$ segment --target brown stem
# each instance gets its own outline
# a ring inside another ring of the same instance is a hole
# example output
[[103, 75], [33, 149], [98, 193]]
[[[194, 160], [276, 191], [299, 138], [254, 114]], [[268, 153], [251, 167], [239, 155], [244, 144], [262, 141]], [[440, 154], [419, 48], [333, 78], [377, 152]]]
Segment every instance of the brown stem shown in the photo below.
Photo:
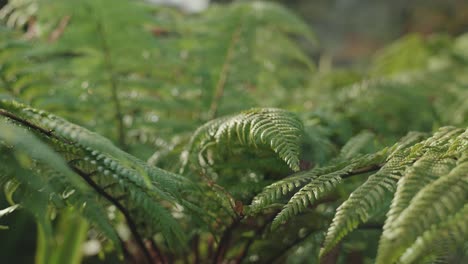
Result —
[[233, 32], [231, 40], [229, 46], [227, 50], [226, 56], [220, 72], [219, 77], [215, 89], [213, 98], [210, 106], [209, 113], [209, 119], [213, 119], [216, 117], [219, 106], [220, 101], [224, 93], [224, 89], [227, 79], [230, 67], [234, 54], [234, 49], [239, 39], [241, 31], [241, 25]]
[[379, 170], [380, 169], [381, 169], [384, 164], [374, 164], [372, 165], [360, 168], [357, 169], [346, 174], [340, 177], [344, 179], [347, 178], [348, 178], [353, 176], [362, 174]]
[[234, 220], [232, 224], [225, 229], [222, 236], [212, 261], [213, 264], [217, 264], [222, 263], [222, 261], [224, 257], [228, 247], [231, 239], [232, 233], [239, 225], [241, 220], [242, 220], [242, 217], [238, 217], [238, 218]]
[[275, 254], [271, 254], [273, 255], [264, 263], [281, 263], [280, 258], [290, 250], [298, 244], [302, 242], [315, 232], [317, 231], [315, 230], [311, 230], [313, 231], [308, 232], [305, 236], [297, 238], [292, 242], [282, 249]]
[[135, 262], [134, 256], [133, 256], [125, 245], [125, 243], [119, 236], [118, 238], [121, 245], [124, 257], [124, 259], [129, 260], [130, 264], [131, 263]]
[[50, 34], [48, 39], [49, 43], [52, 43], [58, 40], [65, 30], [70, 20], [71, 16], [69, 15], [65, 16], [60, 20], [60, 21], [56, 29]]
[[121, 104], [118, 95], [118, 85], [117, 78], [113, 67], [112, 58], [109, 46], [105, 38], [106, 34], [101, 20], [98, 17], [97, 22], [97, 30], [101, 40], [101, 46], [104, 56], [104, 60], [105, 66], [108, 72], [111, 89], [111, 97], [114, 104], [115, 112], [115, 118], [117, 122], [117, 129], [118, 141], [121, 148], [125, 150], [127, 146], [126, 145], [126, 137], [124, 124], [123, 119], [123, 114]]
[[[207, 176], [204, 170], [201, 170], [200, 173], [201, 176], [207, 184], [209, 188], [211, 188], [216, 193], [216, 189], [222, 192], [228, 200], [230, 206], [232, 210], [236, 215], [235, 217], [238, 217], [244, 214], [243, 213], [242, 211], [239, 212], [236, 207], [238, 203], [236, 201], [234, 197], [223, 187], [217, 184], [211, 179]], [[229, 212], [226, 208], [226, 210], [229, 215]], [[237, 219], [233, 217], [234, 221]]]
[[320, 259], [320, 264], [334, 264], [338, 262], [338, 259], [340, 255], [341, 247], [341, 243], [340, 243], [335, 246], [335, 247], [331, 249], [329, 253], [328, 253]]
[[52, 132], [52, 131], [47, 130], [34, 124], [11, 113], [0, 109], [0, 115], [7, 117], [23, 125], [39, 132], [49, 137], [52, 137], [57, 139], [59, 137], [54, 136]]
[[254, 242], [258, 237], [262, 235], [266, 228], [271, 222], [274, 218], [276, 216], [277, 212], [276, 212], [271, 215], [271, 216], [267, 218], [263, 224], [258, 228], [257, 228], [253, 237], [248, 240], [241, 252], [237, 257], [235, 263], [238, 264], [242, 263], [242, 262], [248, 254], [250, 248]]
[[209, 236], [207, 243], [207, 258], [206, 262], [208, 262], [209, 259], [213, 256], [214, 252], [214, 246], [215, 240], [213, 236]]
[[126, 220], [128, 226], [138, 246], [144, 255], [148, 263], [154, 263], [150, 253], [146, 247], [143, 239], [140, 235], [137, 229], [137, 225], [126, 208], [117, 200], [105, 191], [97, 184], [93, 180], [88, 174], [80, 170], [80, 169], [69, 164], [69, 167], [76, 173], [84, 179], [96, 192], [102, 196], [117, 208], [122, 214]]
[[153, 251], [156, 256], [157, 259], [163, 264], [167, 263], [166, 259], [165, 258], [163, 254], [162, 256], [162, 252], [157, 245], [154, 239], [150, 239], [150, 244]]
[[200, 251], [199, 247], [200, 237], [198, 234], [194, 236], [192, 243], [192, 250], [194, 253], [194, 259], [193, 263], [197, 264], [200, 263]]

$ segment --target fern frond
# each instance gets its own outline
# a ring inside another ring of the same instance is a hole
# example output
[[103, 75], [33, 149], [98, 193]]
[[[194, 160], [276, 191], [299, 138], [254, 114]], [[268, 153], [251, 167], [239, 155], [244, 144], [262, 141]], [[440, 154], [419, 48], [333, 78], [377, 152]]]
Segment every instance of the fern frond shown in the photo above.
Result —
[[[0, 144], [5, 145], [11, 148], [9, 158], [4, 157], [2, 160], [6, 161], [10, 160], [10, 167], [0, 166], [0, 176], [8, 178], [12, 180], [18, 180], [20, 185], [19, 190], [15, 188], [19, 193], [22, 193], [20, 203], [28, 210], [30, 210], [40, 223], [47, 226], [47, 206], [49, 202], [56, 202], [68, 203], [72, 206], [81, 211], [84, 216], [92, 223], [98, 227], [107, 237], [117, 245], [121, 243], [116, 232], [106, 217], [106, 213], [103, 207], [96, 203], [97, 198], [90, 188], [69, 169], [65, 160], [46, 145], [40, 141], [29, 132], [17, 127], [10, 123], [0, 118]], [[61, 195], [68, 192], [71, 195]], [[47, 177], [39, 174], [46, 173]], [[12, 167], [17, 169], [11, 171]], [[46, 227], [46, 230], [51, 229]]]
[[[26, 152], [28, 156], [35, 160], [53, 167], [54, 170], [62, 172], [73, 184], [75, 186], [80, 189], [84, 189], [85, 187], [84, 183], [76, 178], [74, 174], [66, 165], [65, 161], [60, 156], [55, 153], [46, 145], [38, 140], [33, 136], [3, 119], [0, 119], [1, 130], [1, 142], [18, 150]], [[33, 148], [28, 146], [36, 146]]]
[[183, 164], [187, 164], [191, 156], [197, 156], [199, 160], [199, 165], [203, 166], [210, 163], [205, 162], [209, 159], [206, 154], [208, 149], [213, 149], [216, 151], [237, 144], [245, 148], [250, 147], [256, 148], [263, 147], [267, 147], [276, 153], [292, 170], [299, 171], [300, 140], [303, 132], [303, 127], [302, 123], [294, 114], [281, 109], [269, 108], [249, 110], [237, 115], [213, 120], [199, 128], [194, 134], [190, 142], [188, 152], [183, 160]]
[[467, 147], [467, 132], [462, 133], [462, 129], [445, 128], [438, 132], [430, 139], [426, 141], [425, 145], [430, 148], [426, 154], [408, 170], [407, 175], [398, 183], [398, 187], [384, 227], [384, 235], [382, 236], [381, 247], [384, 251], [388, 246], [384, 236], [387, 234], [387, 230], [392, 230], [395, 223], [402, 213], [413, 203], [415, 198], [422, 190], [423, 186], [430, 186], [434, 181], [441, 180], [440, 177], [447, 175], [455, 166], [455, 159], [462, 153], [466, 152]]
[[380, 207], [385, 204], [385, 199], [388, 199], [387, 194], [394, 191], [397, 182], [404, 170], [401, 166], [402, 161], [409, 164], [412, 160], [404, 161], [407, 153], [394, 153], [391, 161], [387, 162], [378, 172], [370, 176], [366, 182], [355, 190], [343, 204], [338, 209], [327, 233], [321, 255], [323, 255], [335, 246], [344, 236], [357, 227], [359, 223], [366, 222], [375, 212], [379, 211]]
[[[395, 151], [390, 155], [388, 160], [381, 170], [370, 176], [368, 180], [353, 192], [348, 199], [339, 207], [330, 227], [322, 250], [321, 255], [325, 254], [331, 249], [347, 234], [356, 228], [359, 224], [367, 221], [378, 212], [382, 210], [387, 203], [394, 192], [398, 194], [397, 187], [406, 181], [413, 182], [409, 185], [416, 193], [421, 186], [424, 186], [424, 182], [429, 182], [448, 173], [454, 165], [454, 161], [443, 156], [456, 140], [463, 130], [449, 127], [442, 128], [431, 137], [422, 142], [412, 146], [418, 139], [417, 135], [410, 137], [395, 145]], [[412, 196], [404, 198], [400, 195], [396, 195], [395, 199], [403, 199], [407, 202], [400, 205], [401, 210], [406, 209]], [[392, 215], [396, 214], [397, 208], [393, 205], [388, 215], [387, 223], [394, 223]]]
[[[254, 198], [250, 208], [253, 213], [258, 212], [294, 191], [296, 192], [275, 219], [273, 226], [275, 227], [282, 222], [286, 221], [293, 216], [301, 212], [310, 204], [327, 192], [335, 188], [341, 181], [341, 179], [350, 175], [360, 174], [379, 169], [389, 155], [394, 156], [396, 152], [407, 147], [420, 139], [422, 135], [419, 133], [411, 133], [393, 147], [370, 155], [366, 155], [349, 160], [341, 158], [344, 153], [349, 152], [346, 147], [335, 164], [321, 168], [312, 169], [310, 171], [298, 173], [269, 185], [259, 194]], [[351, 141], [348, 146], [353, 148], [368, 140], [370, 134], [364, 134]]]
[[319, 176], [315, 178], [296, 192], [275, 218], [272, 224], [273, 229], [277, 228], [279, 224], [285, 222], [294, 216], [302, 212], [311, 204], [316, 200], [320, 199], [323, 194], [328, 192], [333, 189], [339, 184], [340, 184], [342, 179], [341, 176], [345, 175], [345, 174], [350, 172], [352, 168], [351, 166], [348, 166], [343, 169], [332, 173]]
[[468, 240], [468, 222], [465, 220], [468, 219], [468, 204], [465, 204], [462, 210], [461, 210], [454, 215], [450, 216], [442, 223], [437, 227], [433, 227], [429, 229], [416, 239], [416, 240], [411, 246], [407, 248], [404, 254], [400, 257], [399, 262], [404, 264], [415, 263], [425, 255], [431, 255], [439, 250], [442, 245], [446, 248], [444, 249], [450, 248], [449, 244], [456, 245], [460, 245], [464, 243]]
[[448, 150], [448, 146], [443, 147], [446, 142], [454, 136], [453, 132], [457, 134], [462, 130], [453, 129], [448, 130], [441, 130], [435, 133], [433, 137], [425, 142], [426, 147], [431, 146], [431, 148], [424, 156], [414, 163], [414, 165], [405, 172], [405, 176], [399, 181], [397, 190], [391, 207], [387, 215], [387, 219], [384, 229], [387, 229], [410, 203], [412, 199], [420, 189], [420, 188], [449, 173], [451, 169], [455, 166], [455, 160], [446, 156], [445, 152]]
[[[408, 168], [423, 166], [424, 173], [430, 173], [433, 160], [429, 150], [436, 145], [443, 145], [447, 151], [450, 145], [449, 140], [455, 138], [463, 130], [452, 128], [443, 128], [432, 137], [411, 147], [418, 139], [417, 134], [405, 139], [395, 145], [395, 151], [391, 154], [383, 167], [376, 173], [370, 176], [366, 182], [355, 190], [345, 202], [338, 208], [335, 216], [328, 230], [324, 245], [321, 251], [321, 255], [325, 254], [330, 250], [346, 235], [357, 227], [360, 223], [367, 222], [373, 215], [382, 210], [397, 189], [397, 182], [406, 180]], [[437, 167], [434, 173], [443, 173], [444, 169]], [[446, 165], [443, 161], [440, 165]], [[429, 160], [427, 163], [425, 159]]]
[[101, 187], [108, 186], [114, 197], [124, 194], [126, 205], [140, 223], [147, 223], [140, 227], [148, 230], [150, 235], [155, 231], [161, 231], [171, 246], [178, 245], [186, 239], [178, 223], [174, 221], [169, 211], [160, 204], [162, 199], [172, 205], [182, 200], [183, 191], [193, 190], [189, 181], [183, 177], [148, 165], [114, 146], [109, 140], [87, 130], [48, 113], [34, 109], [10, 100], [0, 100], [0, 107], [35, 124], [46, 134], [55, 135], [49, 142], [53, 147], [62, 152], [69, 162], [84, 173], [89, 174], [98, 179], [97, 182]]
[[[317, 199], [324, 193], [332, 189], [341, 182], [342, 178], [348, 175], [365, 173], [367, 169], [373, 169], [378, 168], [379, 164], [385, 160], [387, 150], [385, 149], [382, 151], [372, 155], [366, 155], [352, 160], [321, 168], [317, 168], [306, 172], [301, 172], [274, 183], [268, 186], [259, 194], [254, 198], [251, 207], [252, 212], [257, 212], [284, 197], [289, 193], [299, 188], [299, 191], [295, 193], [275, 219], [274, 226], [301, 212], [310, 204]], [[358, 170], [364, 168], [364, 170]]]
[[253, 212], [258, 212], [269, 205], [275, 202], [281, 198], [294, 190], [299, 187], [311, 181], [314, 177], [318, 177], [320, 175], [329, 173], [334, 171], [341, 167], [341, 168], [347, 166], [344, 164], [337, 165], [333, 165], [328, 167], [314, 169], [306, 172], [302, 172], [298, 173], [274, 183], [266, 187], [261, 193], [254, 197], [252, 204], [250, 208]]
[[[277, 4], [268, 2], [236, 3], [229, 5], [213, 5], [201, 16], [190, 16], [154, 7], [154, 12], [144, 3], [126, 0], [72, 1], [30, 0], [38, 3], [36, 26], [41, 29], [39, 38], [34, 43], [26, 42], [27, 48], [14, 53], [11, 47], [0, 52], [8, 55], [5, 62], [1, 59], [0, 75], [3, 70], [9, 69], [6, 76], [14, 96], [35, 107], [49, 111], [103, 135], [115, 142], [119, 142], [118, 146], [144, 160], [156, 150], [144, 141], [149, 138], [171, 142], [174, 138], [185, 140], [193, 130], [209, 117], [204, 111], [212, 104], [214, 90], [219, 79], [225, 80], [218, 104], [219, 115], [226, 115], [256, 106], [283, 105], [289, 101], [290, 90], [305, 87], [306, 78], [314, 69], [313, 63], [293, 36], [300, 35], [313, 42], [314, 37], [307, 25], [291, 12]], [[59, 37], [51, 42], [48, 38], [60, 24], [63, 17], [72, 17]], [[159, 36], [152, 29], [167, 32], [168, 36]], [[7, 35], [1, 35], [1, 42], [12, 39]], [[229, 49], [232, 55], [230, 60], [225, 59]], [[288, 67], [288, 71], [279, 71], [280, 67]], [[228, 65], [226, 73], [222, 75], [224, 66]], [[272, 91], [281, 96], [270, 96]], [[232, 38], [238, 39], [231, 45]], [[274, 42], [281, 45], [269, 45]], [[183, 78], [174, 78], [175, 74]]]
[[20, 28], [26, 24], [31, 17], [36, 13], [38, 8], [38, 4], [36, 0], [10, 0], [7, 4], [0, 9], [0, 20], [3, 20], [8, 27]]
[[395, 261], [404, 253], [405, 249], [413, 243], [419, 236], [423, 235], [424, 231], [433, 227], [437, 227], [451, 215], [455, 214], [465, 206], [468, 200], [468, 178], [466, 173], [468, 170], [468, 155], [464, 154], [459, 161], [456, 166], [448, 175], [439, 178], [433, 182], [421, 188], [414, 197], [411, 202], [394, 220], [394, 222], [386, 226], [382, 235], [377, 259], [377, 263], [386, 263]]

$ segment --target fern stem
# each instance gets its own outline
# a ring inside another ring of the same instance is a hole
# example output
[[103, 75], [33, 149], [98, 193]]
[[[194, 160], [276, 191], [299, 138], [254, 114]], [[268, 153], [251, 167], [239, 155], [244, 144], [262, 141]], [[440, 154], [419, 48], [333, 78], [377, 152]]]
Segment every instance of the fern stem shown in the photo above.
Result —
[[338, 262], [338, 258], [339, 258], [342, 245], [342, 242], [340, 242], [332, 248], [327, 254], [320, 259], [320, 264], [333, 264]]
[[300, 243], [306, 240], [310, 235], [311, 235], [318, 231], [316, 230], [312, 230], [303, 236], [305, 237], [300, 237], [296, 239], [285, 247], [275, 254], [272, 254], [269, 259], [265, 262], [263, 263], [281, 263], [281, 262], [280, 258], [284, 256], [290, 250]]
[[18, 117], [11, 113], [0, 109], [0, 115], [4, 116], [19, 123], [24, 126], [28, 127], [41, 133], [49, 137], [58, 138], [53, 135], [52, 131], [49, 131], [30, 122], [19, 117]]
[[194, 259], [193, 263], [197, 264], [200, 263], [200, 249], [199, 245], [200, 241], [200, 237], [197, 233], [193, 238], [192, 245], [192, 250], [194, 254]]
[[350, 172], [341, 176], [342, 179], [348, 178], [353, 176], [360, 175], [366, 173], [377, 171], [381, 169], [383, 165], [384, 164], [375, 164], [368, 166], [357, 169]]
[[259, 226], [260, 227], [255, 230], [255, 235], [248, 240], [241, 252], [237, 257], [235, 261], [236, 264], [241, 264], [242, 262], [248, 254], [249, 251], [251, 247], [257, 238], [258, 238], [263, 234], [266, 229], [267, 226], [272, 222], [275, 217], [277, 213], [278, 212], [275, 212], [268, 217], [263, 224]]
[[234, 55], [234, 49], [236, 45], [239, 40], [241, 31], [241, 25], [237, 27], [237, 28], [232, 35], [230, 43], [227, 50], [224, 62], [221, 69], [217, 83], [215, 89], [213, 99], [210, 106], [209, 113], [209, 119], [213, 119], [216, 118], [220, 102], [223, 96], [226, 83], [230, 68], [231, 63]]
[[61, 37], [70, 21], [71, 17], [70, 15], [66, 15], [68, 16], [64, 16], [60, 21], [56, 29], [53, 30], [49, 36], [48, 41], [50, 43], [52, 43], [56, 41]]
[[243, 218], [244, 217], [239, 217], [235, 220], [234, 220], [232, 224], [226, 228], [224, 232], [218, 245], [217, 249], [213, 258], [213, 264], [218, 264], [223, 263], [223, 259], [225, 255], [231, 239], [233, 231], [239, 226], [240, 222]]
[[126, 259], [130, 260], [135, 261], [134, 258], [127, 247], [126, 248], [125, 243], [119, 235], [118, 238], [118, 239], [121, 245], [121, 246], [123, 253], [124, 259]]
[[[217, 184], [211, 179], [207, 176], [204, 170], [200, 170], [200, 174], [206, 183], [208, 187], [212, 189], [216, 194], [217, 190], [218, 190], [223, 193], [228, 200], [232, 211], [236, 214], [234, 219], [234, 216], [232, 221], [236, 221], [239, 217], [241, 217], [242, 212], [238, 212], [238, 210], [236, 210], [236, 201], [234, 197], [223, 187]], [[226, 208], [226, 212], [229, 214], [230, 213]]]
[[126, 136], [125, 129], [123, 121], [123, 113], [120, 101], [118, 95], [118, 83], [117, 78], [115, 74], [110, 50], [109, 45], [105, 38], [106, 34], [100, 18], [97, 18], [97, 30], [101, 40], [101, 46], [104, 56], [105, 66], [107, 70], [109, 75], [109, 79], [111, 90], [111, 97], [114, 104], [115, 112], [115, 117], [117, 124], [117, 134], [119, 146], [126, 151]]
[[[69, 165], [72, 170], [80, 176], [97, 192], [106, 199], [118, 209], [123, 215], [126, 220], [128, 226], [138, 246], [144, 255], [148, 263], [153, 263], [153, 259], [150, 253], [146, 247], [143, 239], [140, 235], [137, 229], [137, 225], [128, 211], [120, 202], [105, 191], [97, 184], [96, 184], [88, 174], [73, 166]], [[160, 256], [159, 251], [157, 255]], [[156, 247], [153, 248], [157, 249]]]
[[215, 237], [213, 236], [209, 236], [206, 243], [207, 244], [206, 248], [207, 247], [206, 261], [204, 262], [208, 262], [211, 257], [212, 257], [214, 253], [214, 249]]
[[156, 243], [154, 239], [150, 239], [150, 244], [152, 249], [156, 256], [159, 260], [161, 264], [163, 264], [167, 263], [167, 262], [164, 256], [159, 248]]
[[358, 227], [359, 230], [376, 230], [378, 231], [383, 229], [383, 225], [378, 223], [371, 223], [369, 224], [365, 224]]

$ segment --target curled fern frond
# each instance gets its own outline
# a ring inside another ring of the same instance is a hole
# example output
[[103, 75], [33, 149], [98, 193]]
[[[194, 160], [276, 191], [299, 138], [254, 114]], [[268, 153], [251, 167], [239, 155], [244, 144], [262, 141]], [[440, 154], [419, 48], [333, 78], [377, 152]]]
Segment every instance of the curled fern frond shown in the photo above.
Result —
[[198, 129], [194, 134], [191, 140], [188, 152], [183, 159], [183, 164], [186, 165], [190, 158], [194, 156], [198, 158], [198, 165], [205, 166], [212, 163], [208, 154], [210, 150], [215, 153], [218, 151], [238, 145], [244, 148], [268, 148], [275, 152], [294, 172], [299, 170], [300, 141], [303, 133], [303, 127], [302, 123], [294, 114], [281, 109], [271, 108], [262, 108], [258, 109], [251, 109], [240, 114], [228, 117], [219, 118], [209, 122]]
[[7, 4], [0, 9], [0, 20], [3, 20], [8, 27], [20, 28], [26, 24], [31, 17], [37, 12], [38, 8], [38, 4], [36, 0], [10, 0]]

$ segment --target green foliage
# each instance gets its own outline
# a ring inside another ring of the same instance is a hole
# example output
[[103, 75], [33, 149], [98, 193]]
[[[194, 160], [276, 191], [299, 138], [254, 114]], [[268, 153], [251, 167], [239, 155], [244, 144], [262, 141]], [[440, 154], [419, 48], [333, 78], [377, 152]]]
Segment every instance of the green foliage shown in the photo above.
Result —
[[[400, 181], [386, 222], [380, 244], [381, 244], [377, 262], [383, 263], [398, 258], [407, 247], [411, 246], [418, 237], [422, 236], [425, 231], [431, 228], [437, 230], [439, 225], [462, 210], [468, 197], [467, 191], [467, 146], [466, 142], [467, 136], [467, 131], [454, 130], [441, 136], [430, 139], [425, 144], [429, 149], [408, 172], [404, 179]], [[467, 235], [462, 232], [454, 235], [454, 239], [465, 240]], [[421, 178], [421, 174], [427, 176], [415, 183], [416, 178]], [[412, 251], [408, 251], [405, 257], [411, 258]], [[458, 222], [451, 222], [456, 226]], [[431, 246], [430, 242], [426, 247]]]
[[[397, 182], [405, 187], [405, 182], [412, 178], [412, 170], [422, 170], [430, 175], [431, 171], [431, 166], [437, 166], [437, 173], [450, 176], [450, 169], [444, 169], [443, 166], [451, 166], [446, 161], [439, 164], [434, 160], [430, 160], [435, 151], [438, 155], [447, 155], [443, 152], [450, 149], [453, 156], [446, 159], [456, 159], [461, 157], [465, 150], [461, 148], [454, 152], [452, 148], [457, 148], [460, 141], [457, 137], [464, 130], [445, 128], [440, 131], [430, 138], [422, 142], [408, 148], [400, 148], [390, 156], [383, 167], [377, 172], [369, 177], [365, 183], [355, 190], [345, 202], [339, 207], [330, 227], [325, 242], [322, 255], [328, 251], [345, 235], [357, 227], [359, 223], [366, 222], [387, 204], [386, 199], [389, 199], [388, 193], [394, 193], [397, 188]], [[422, 182], [429, 180], [426, 176], [423, 181], [418, 181], [407, 184], [408, 188], [421, 188]], [[401, 210], [410, 207], [414, 201], [405, 193], [404, 195], [407, 200], [407, 204], [399, 205]], [[394, 223], [394, 217], [396, 213], [395, 210], [390, 210], [387, 221], [387, 223]], [[410, 237], [407, 228], [402, 238], [403, 239]], [[418, 219], [422, 216], [418, 213], [411, 216]], [[381, 250], [385, 250], [385, 245], [383, 241], [381, 244]], [[429, 168], [425, 167], [421, 168], [421, 164], [429, 164]], [[400, 197], [395, 193], [394, 203]], [[394, 247], [389, 250], [394, 254], [396, 251]], [[434, 204], [428, 207], [437, 208]], [[441, 149], [434, 150], [439, 145]], [[455, 141], [454, 145], [449, 141]], [[463, 203], [463, 199], [457, 200]], [[385, 262], [389, 258], [384, 258]]]
[[[83, 244], [98, 242], [100, 260], [109, 262], [154, 263], [190, 262], [237, 263], [288, 261], [292, 263], [318, 262], [336, 254], [340, 264], [356, 253], [380, 263], [417, 263], [424, 261], [463, 262], [467, 257], [468, 137], [468, 78], [468, 36], [407, 36], [379, 52], [367, 69], [316, 69], [308, 53], [316, 41], [308, 26], [291, 12], [272, 2], [237, 2], [228, 5], [214, 4], [202, 14], [193, 15], [130, 0], [74, 1], [29, 0], [9, 1], [0, 14], [0, 75], [0, 183], [5, 195], [0, 212], [2, 227], [15, 227], [15, 216], [24, 210], [36, 223], [37, 247], [35, 261], [41, 263], [79, 262], [88, 258], [81, 250]], [[4, 231], [21, 238], [25, 234], [13, 229]]]
[[[189, 148], [187, 156], [193, 156], [198, 157], [198, 161], [201, 166], [214, 163], [214, 161], [206, 161], [208, 156], [212, 157], [217, 155], [210, 152], [226, 152], [234, 152], [236, 147], [243, 149], [251, 147], [256, 148], [266, 147], [273, 151], [294, 171], [299, 171], [299, 159], [300, 145], [303, 127], [302, 123], [296, 116], [281, 109], [266, 108], [264, 109], [252, 109], [235, 116], [221, 118], [213, 120], [204, 125], [195, 131], [190, 141]], [[188, 159], [183, 162], [186, 164]]]
[[[118, 236], [106, 218], [104, 208], [94, 202], [99, 198], [92, 190], [76, 177], [66, 164], [65, 160], [30, 133], [2, 120], [1, 126], [2, 160], [6, 161], [1, 165], [1, 181], [8, 193], [10, 202], [20, 201], [21, 206], [31, 211], [41, 226], [45, 236], [51, 236], [51, 227], [49, 221], [49, 213], [48, 204], [51, 203], [58, 208], [62, 208], [67, 205], [75, 208], [103, 231], [113, 242], [118, 243]], [[10, 156], [5, 155], [5, 148], [10, 149]]]
[[[185, 203], [181, 197], [184, 191], [189, 190], [191, 184], [187, 179], [160, 169], [147, 166], [144, 162], [122, 151], [116, 147], [108, 140], [83, 128], [50, 114], [27, 107], [15, 101], [5, 99], [0, 102], [1, 107], [9, 112], [2, 113], [7, 116], [15, 115], [15, 120], [26, 124], [22, 120], [28, 120], [26, 126], [38, 130], [37, 133], [51, 137], [50, 143], [70, 164], [71, 169], [58, 157], [54, 159], [44, 155], [48, 153], [29, 153], [30, 158], [46, 161], [61, 167], [54, 168], [58, 174], [63, 173], [76, 183], [74, 185], [80, 186], [84, 184], [76, 174], [80, 175], [87, 181], [98, 185], [95, 191], [100, 190], [114, 197], [124, 196], [126, 206], [137, 221], [144, 222], [145, 232], [161, 231], [170, 244], [174, 246], [184, 240], [183, 232], [167, 210], [156, 201], [162, 202], [162, 200], [174, 205], [176, 202]], [[24, 137], [21, 133], [19, 137], [14, 137], [4, 143], [8, 145], [19, 141]], [[38, 151], [48, 147], [37, 147], [32, 150]], [[79, 189], [70, 189], [72, 193], [79, 193]], [[66, 192], [66, 189], [56, 191], [56, 193]], [[9, 132], [13, 137], [16, 133]], [[57, 156], [53, 151], [51, 155]], [[22, 148], [27, 148], [25, 144]]]

